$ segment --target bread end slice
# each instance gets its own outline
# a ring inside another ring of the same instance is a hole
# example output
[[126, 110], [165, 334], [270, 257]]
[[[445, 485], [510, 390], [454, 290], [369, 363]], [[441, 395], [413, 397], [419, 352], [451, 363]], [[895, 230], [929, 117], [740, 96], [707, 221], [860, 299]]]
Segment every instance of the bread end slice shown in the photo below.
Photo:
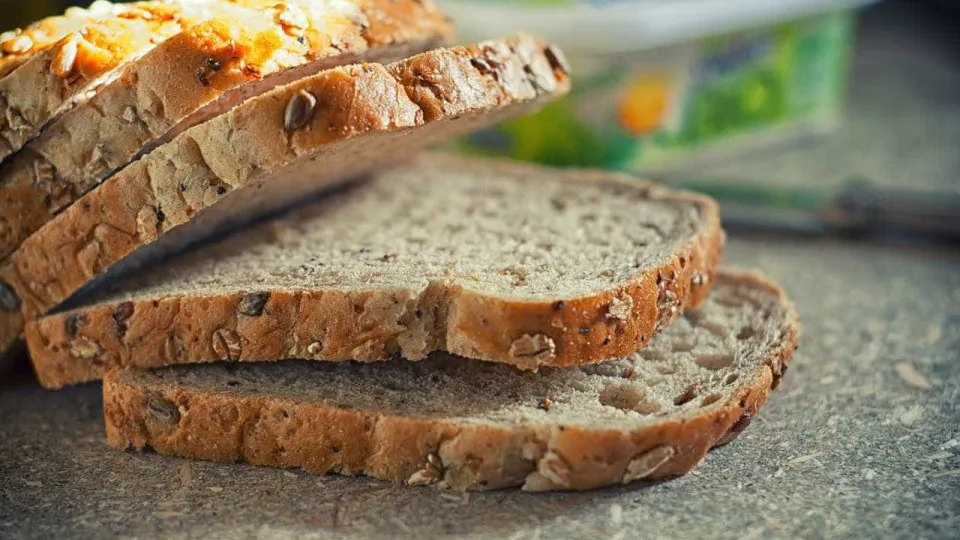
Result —
[[649, 350], [603, 364], [581, 368], [546, 370], [540, 374], [520, 373], [509, 367], [438, 356], [420, 363], [334, 364], [300, 362], [238, 365], [220, 364], [145, 371], [129, 370], [110, 373], [104, 381], [104, 412], [108, 442], [116, 448], [155, 450], [163, 454], [227, 462], [242, 461], [257, 465], [303, 468], [314, 473], [363, 474], [410, 485], [430, 485], [461, 490], [484, 490], [518, 486], [530, 491], [590, 489], [608, 485], [657, 480], [685, 473], [694, 467], [709, 449], [733, 440], [745, 429], [782, 377], [799, 339], [799, 320], [793, 305], [775, 284], [756, 273], [721, 274], [715, 291], [699, 310], [691, 310], [657, 338]]

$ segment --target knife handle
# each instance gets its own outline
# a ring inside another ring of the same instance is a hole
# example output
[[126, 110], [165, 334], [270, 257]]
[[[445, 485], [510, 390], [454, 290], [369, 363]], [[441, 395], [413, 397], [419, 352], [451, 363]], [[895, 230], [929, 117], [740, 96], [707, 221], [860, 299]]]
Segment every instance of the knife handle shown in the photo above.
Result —
[[960, 239], [960, 193], [944, 192], [924, 192], [895, 188], [883, 188], [856, 184], [845, 187], [824, 210], [823, 217], [831, 226], [850, 231], [862, 231], [884, 230], [931, 235]]

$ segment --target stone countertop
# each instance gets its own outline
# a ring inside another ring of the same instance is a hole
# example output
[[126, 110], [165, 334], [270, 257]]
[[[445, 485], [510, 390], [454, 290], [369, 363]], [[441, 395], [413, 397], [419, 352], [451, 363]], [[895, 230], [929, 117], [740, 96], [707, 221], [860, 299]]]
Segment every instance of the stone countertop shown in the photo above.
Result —
[[[576, 493], [538, 495], [507, 491], [470, 495], [399, 486], [363, 478], [319, 477], [302, 472], [200, 462], [111, 450], [103, 439], [98, 384], [51, 392], [42, 391], [26, 374], [0, 387], [0, 537], [49, 538], [138, 537], [229, 538], [406, 536], [424, 538], [454, 534], [479, 538], [685, 537], [738, 538], [955, 538], [960, 526], [960, 251], [949, 247], [743, 236], [730, 239], [726, 260], [734, 265], [758, 267], [782, 283], [798, 304], [805, 332], [791, 370], [765, 409], [738, 441], [712, 452], [691, 475], [658, 484]], [[960, 140], [960, 100], [943, 85], [960, 80], [960, 67], [941, 58], [938, 70], [906, 57], [906, 45], [879, 41], [872, 32], [889, 31], [882, 4], [865, 21], [849, 122], [833, 140], [755, 160], [724, 172], [760, 179], [763, 173], [789, 183], [816, 174], [825, 182], [852, 172], [865, 172], [885, 183], [911, 183], [956, 189], [960, 167], [955, 141]], [[931, 80], [906, 80], [883, 69], [916, 75], [924, 71]], [[892, 38], [910, 41], [914, 26], [907, 24]], [[879, 133], [900, 129], [902, 145]], [[905, 105], [887, 112], [885, 103]]]
[[208, 463], [116, 451], [106, 446], [101, 429], [99, 384], [50, 393], [25, 383], [0, 389], [0, 536], [79, 538], [114, 535], [209, 537], [353, 534], [356, 538], [410, 531], [423, 538], [449, 533], [470, 534], [478, 538], [535, 538], [632, 537], [638, 530], [648, 537], [736, 537], [945, 538], [960, 528], [960, 253], [931, 248], [897, 248], [839, 242], [793, 242], [738, 238], [730, 242], [728, 261], [760, 268], [780, 281], [795, 298], [804, 321], [805, 334], [789, 375], [766, 407], [738, 441], [712, 452], [692, 474], [666, 483], [575, 494], [536, 495], [509, 491], [469, 495], [400, 486], [361, 478], [319, 477], [302, 472]]

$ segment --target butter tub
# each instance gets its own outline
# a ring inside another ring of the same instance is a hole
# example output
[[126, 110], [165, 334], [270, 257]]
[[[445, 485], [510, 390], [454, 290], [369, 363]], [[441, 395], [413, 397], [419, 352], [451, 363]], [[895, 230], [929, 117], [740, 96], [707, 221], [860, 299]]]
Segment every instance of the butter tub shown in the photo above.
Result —
[[457, 142], [454, 147], [467, 153], [501, 156], [562, 166], [589, 166], [640, 171], [681, 168], [832, 130], [838, 125], [847, 83], [856, 10], [872, 0], [454, 0], [440, 2], [458, 24], [462, 41], [475, 41], [523, 30], [550, 40], [563, 48], [572, 66], [574, 87], [569, 96], [534, 115], [503, 124]]

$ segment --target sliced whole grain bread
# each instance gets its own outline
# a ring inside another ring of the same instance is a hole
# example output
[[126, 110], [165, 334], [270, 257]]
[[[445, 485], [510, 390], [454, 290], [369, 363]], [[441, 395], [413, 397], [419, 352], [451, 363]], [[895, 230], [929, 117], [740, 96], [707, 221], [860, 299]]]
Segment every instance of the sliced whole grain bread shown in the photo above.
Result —
[[393, 61], [443, 45], [451, 39], [452, 27], [432, 3], [419, 0], [300, 0], [280, 4], [275, 0], [245, 0], [237, 6], [227, 1], [209, 2], [205, 11], [218, 17], [193, 25], [123, 66], [116, 78], [97, 90], [90, 99], [65, 113], [0, 170], [0, 259], [10, 254], [24, 239], [111, 174], [139, 156], [175, 137], [178, 133], [225, 112], [242, 101], [325, 68], [362, 61]]
[[28, 238], [0, 269], [0, 348], [5, 348], [21, 334], [24, 322], [38, 318], [84, 287], [93, 286], [230, 229], [386, 163], [402, 159], [420, 149], [532, 110], [568, 90], [569, 80], [557, 50], [525, 35], [509, 39], [424, 53], [387, 66], [376, 64], [354, 65], [323, 71], [242, 103], [225, 114], [189, 129], [100, 185]]
[[437, 355], [421, 363], [396, 361], [374, 364], [289, 361], [276, 364], [225, 364], [111, 372], [104, 381], [104, 412], [108, 442], [117, 448], [152, 449], [166, 455], [304, 469], [316, 473], [362, 474], [412, 485], [428, 485], [463, 490], [486, 490], [514, 486], [533, 491], [594, 488], [642, 480], [651, 482], [692, 470], [710, 448], [729, 442], [744, 430], [779, 382], [796, 347], [800, 330], [798, 316], [783, 291], [760, 275], [721, 273], [713, 293], [697, 310], [689, 310], [647, 348], [627, 357], [589, 367], [542, 370], [539, 374], [519, 373], [509, 367]]
[[290, 358], [376, 361], [398, 356], [418, 360], [437, 350], [483, 360], [508, 363], [527, 369], [597, 362], [633, 353], [687, 306], [698, 304], [709, 290], [724, 242], [716, 205], [705, 197], [661, 188], [630, 177], [595, 171], [566, 171], [513, 163], [437, 155], [385, 172], [304, 207], [293, 214], [199, 249], [149, 272], [141, 272], [73, 310], [43, 318], [28, 327], [26, 335], [37, 375], [48, 388], [93, 379], [118, 366], [157, 367], [174, 363], [233, 361], [273, 361]]
[[[0, 154], [0, 162], [16, 151], [36, 135], [47, 123], [77, 102], [85, 100], [96, 87], [111, 77], [117, 67], [148, 50], [156, 43], [176, 34], [192, 21], [192, 10], [187, 8], [187, 2], [167, 2], [158, 0], [138, 3], [119, 9], [115, 15], [92, 18], [75, 31], [69, 32], [52, 44], [31, 54], [24, 54], [21, 64], [0, 80]], [[12, 43], [24, 45], [14, 50], [22, 50], [28, 42], [23, 37], [14, 37]]]

